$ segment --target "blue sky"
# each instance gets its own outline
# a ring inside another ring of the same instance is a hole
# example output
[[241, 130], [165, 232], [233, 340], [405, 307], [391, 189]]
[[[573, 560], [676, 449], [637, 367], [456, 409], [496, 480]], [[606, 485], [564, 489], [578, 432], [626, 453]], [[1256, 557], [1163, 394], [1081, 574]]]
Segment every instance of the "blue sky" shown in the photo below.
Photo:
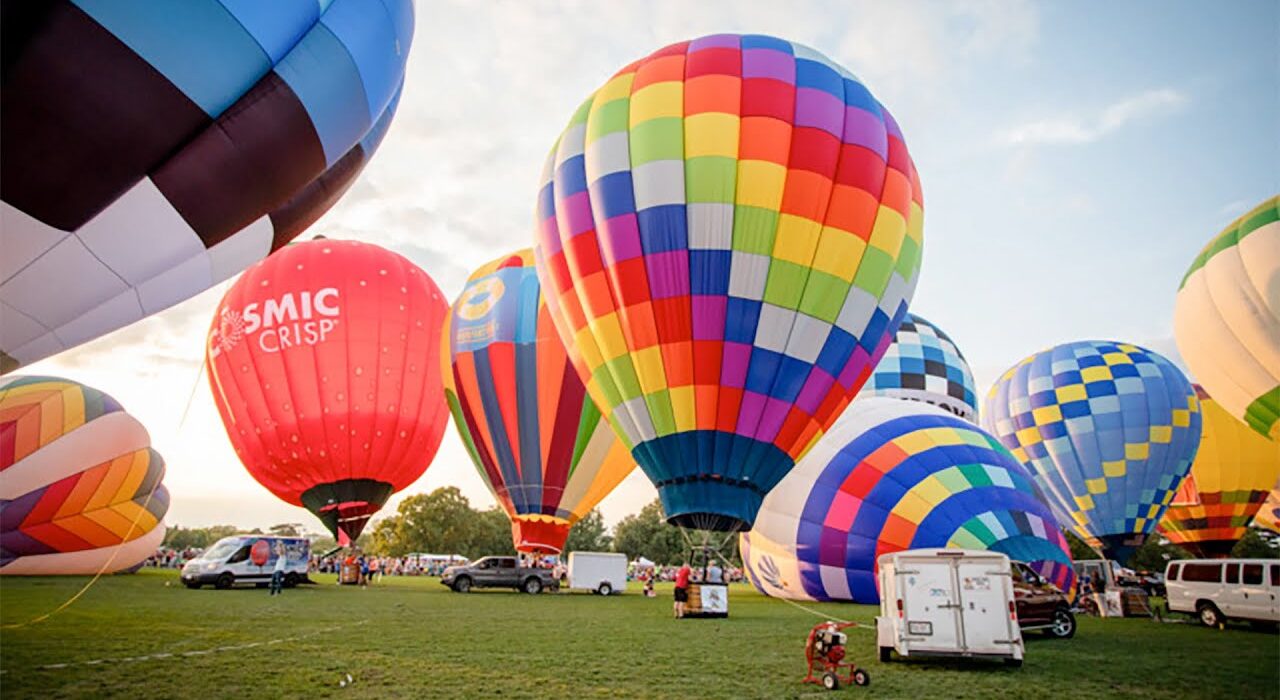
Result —
[[[450, 297], [457, 296], [469, 271], [497, 255], [530, 244], [534, 198], [543, 157], [577, 104], [620, 66], [672, 42], [721, 31], [769, 32], [817, 48], [859, 75], [900, 122], [922, 178], [925, 198], [925, 253], [919, 288], [911, 308], [949, 332], [973, 365], [980, 392], [1017, 359], [1059, 342], [1088, 338], [1125, 339], [1173, 356], [1172, 308], [1178, 282], [1198, 250], [1230, 220], [1280, 188], [1280, 5], [1274, 2], [893, 2], [590, 2], [434, 0], [420, 5], [401, 108], [385, 142], [353, 189], [311, 232], [377, 243], [407, 255], [430, 273]], [[305, 523], [319, 529], [310, 515], [276, 500], [247, 476], [229, 446], [200, 370], [205, 331], [224, 286], [117, 333], [31, 367], [30, 372], [65, 376], [106, 390], [142, 419], [168, 464], [171, 525]], [[454, 484], [481, 506], [493, 503], [450, 427], [438, 458], [406, 495]], [[655, 494], [638, 470], [602, 506], [610, 523], [637, 509]]]

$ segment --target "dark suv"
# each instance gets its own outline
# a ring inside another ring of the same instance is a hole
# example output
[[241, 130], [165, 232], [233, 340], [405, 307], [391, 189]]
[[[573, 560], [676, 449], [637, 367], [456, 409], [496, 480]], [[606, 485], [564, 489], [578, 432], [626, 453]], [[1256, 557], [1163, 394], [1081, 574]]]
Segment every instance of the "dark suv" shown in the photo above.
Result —
[[460, 593], [467, 593], [473, 588], [500, 587], [512, 588], [531, 594], [541, 593], [545, 589], [558, 590], [559, 584], [550, 568], [521, 567], [515, 557], [497, 556], [485, 557], [465, 566], [449, 566], [442, 574], [441, 583]]
[[1073, 637], [1076, 629], [1076, 621], [1067, 597], [1061, 590], [1023, 563], [1014, 561], [1012, 565], [1012, 575], [1017, 615], [1022, 631], [1044, 630], [1052, 637], [1063, 639]]

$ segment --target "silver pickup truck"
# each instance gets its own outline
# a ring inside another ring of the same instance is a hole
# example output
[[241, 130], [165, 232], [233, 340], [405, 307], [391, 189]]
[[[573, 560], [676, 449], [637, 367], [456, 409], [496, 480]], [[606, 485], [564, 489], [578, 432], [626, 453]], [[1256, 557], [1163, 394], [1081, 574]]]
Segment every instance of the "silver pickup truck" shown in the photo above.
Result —
[[442, 573], [441, 582], [456, 592], [465, 593], [474, 588], [499, 587], [511, 588], [531, 594], [541, 593], [545, 589], [558, 590], [559, 582], [555, 578], [551, 569], [543, 568], [519, 567], [516, 557], [498, 556], [483, 557], [467, 566], [450, 566]]

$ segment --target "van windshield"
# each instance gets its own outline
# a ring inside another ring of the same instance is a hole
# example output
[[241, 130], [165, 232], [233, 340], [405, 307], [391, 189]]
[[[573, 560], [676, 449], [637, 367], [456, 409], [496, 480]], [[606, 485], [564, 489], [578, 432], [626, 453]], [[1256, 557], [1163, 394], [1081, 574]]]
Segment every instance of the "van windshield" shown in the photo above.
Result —
[[234, 552], [240, 545], [240, 540], [221, 540], [201, 555], [202, 559], [215, 561], [224, 559]]

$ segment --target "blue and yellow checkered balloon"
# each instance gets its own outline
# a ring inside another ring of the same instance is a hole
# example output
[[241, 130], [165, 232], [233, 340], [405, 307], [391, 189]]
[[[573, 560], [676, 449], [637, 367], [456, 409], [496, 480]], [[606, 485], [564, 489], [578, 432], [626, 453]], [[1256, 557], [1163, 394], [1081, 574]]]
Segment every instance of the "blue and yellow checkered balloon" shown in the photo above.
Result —
[[1060, 345], [1028, 357], [1004, 373], [986, 397], [982, 424], [1027, 465], [1061, 521], [1084, 539], [1099, 542], [1113, 557], [1120, 558], [1158, 523], [1194, 459], [1200, 440], [1201, 418], [1197, 396], [1185, 375], [1162, 355], [1131, 344], [1106, 341], [1080, 341]]

